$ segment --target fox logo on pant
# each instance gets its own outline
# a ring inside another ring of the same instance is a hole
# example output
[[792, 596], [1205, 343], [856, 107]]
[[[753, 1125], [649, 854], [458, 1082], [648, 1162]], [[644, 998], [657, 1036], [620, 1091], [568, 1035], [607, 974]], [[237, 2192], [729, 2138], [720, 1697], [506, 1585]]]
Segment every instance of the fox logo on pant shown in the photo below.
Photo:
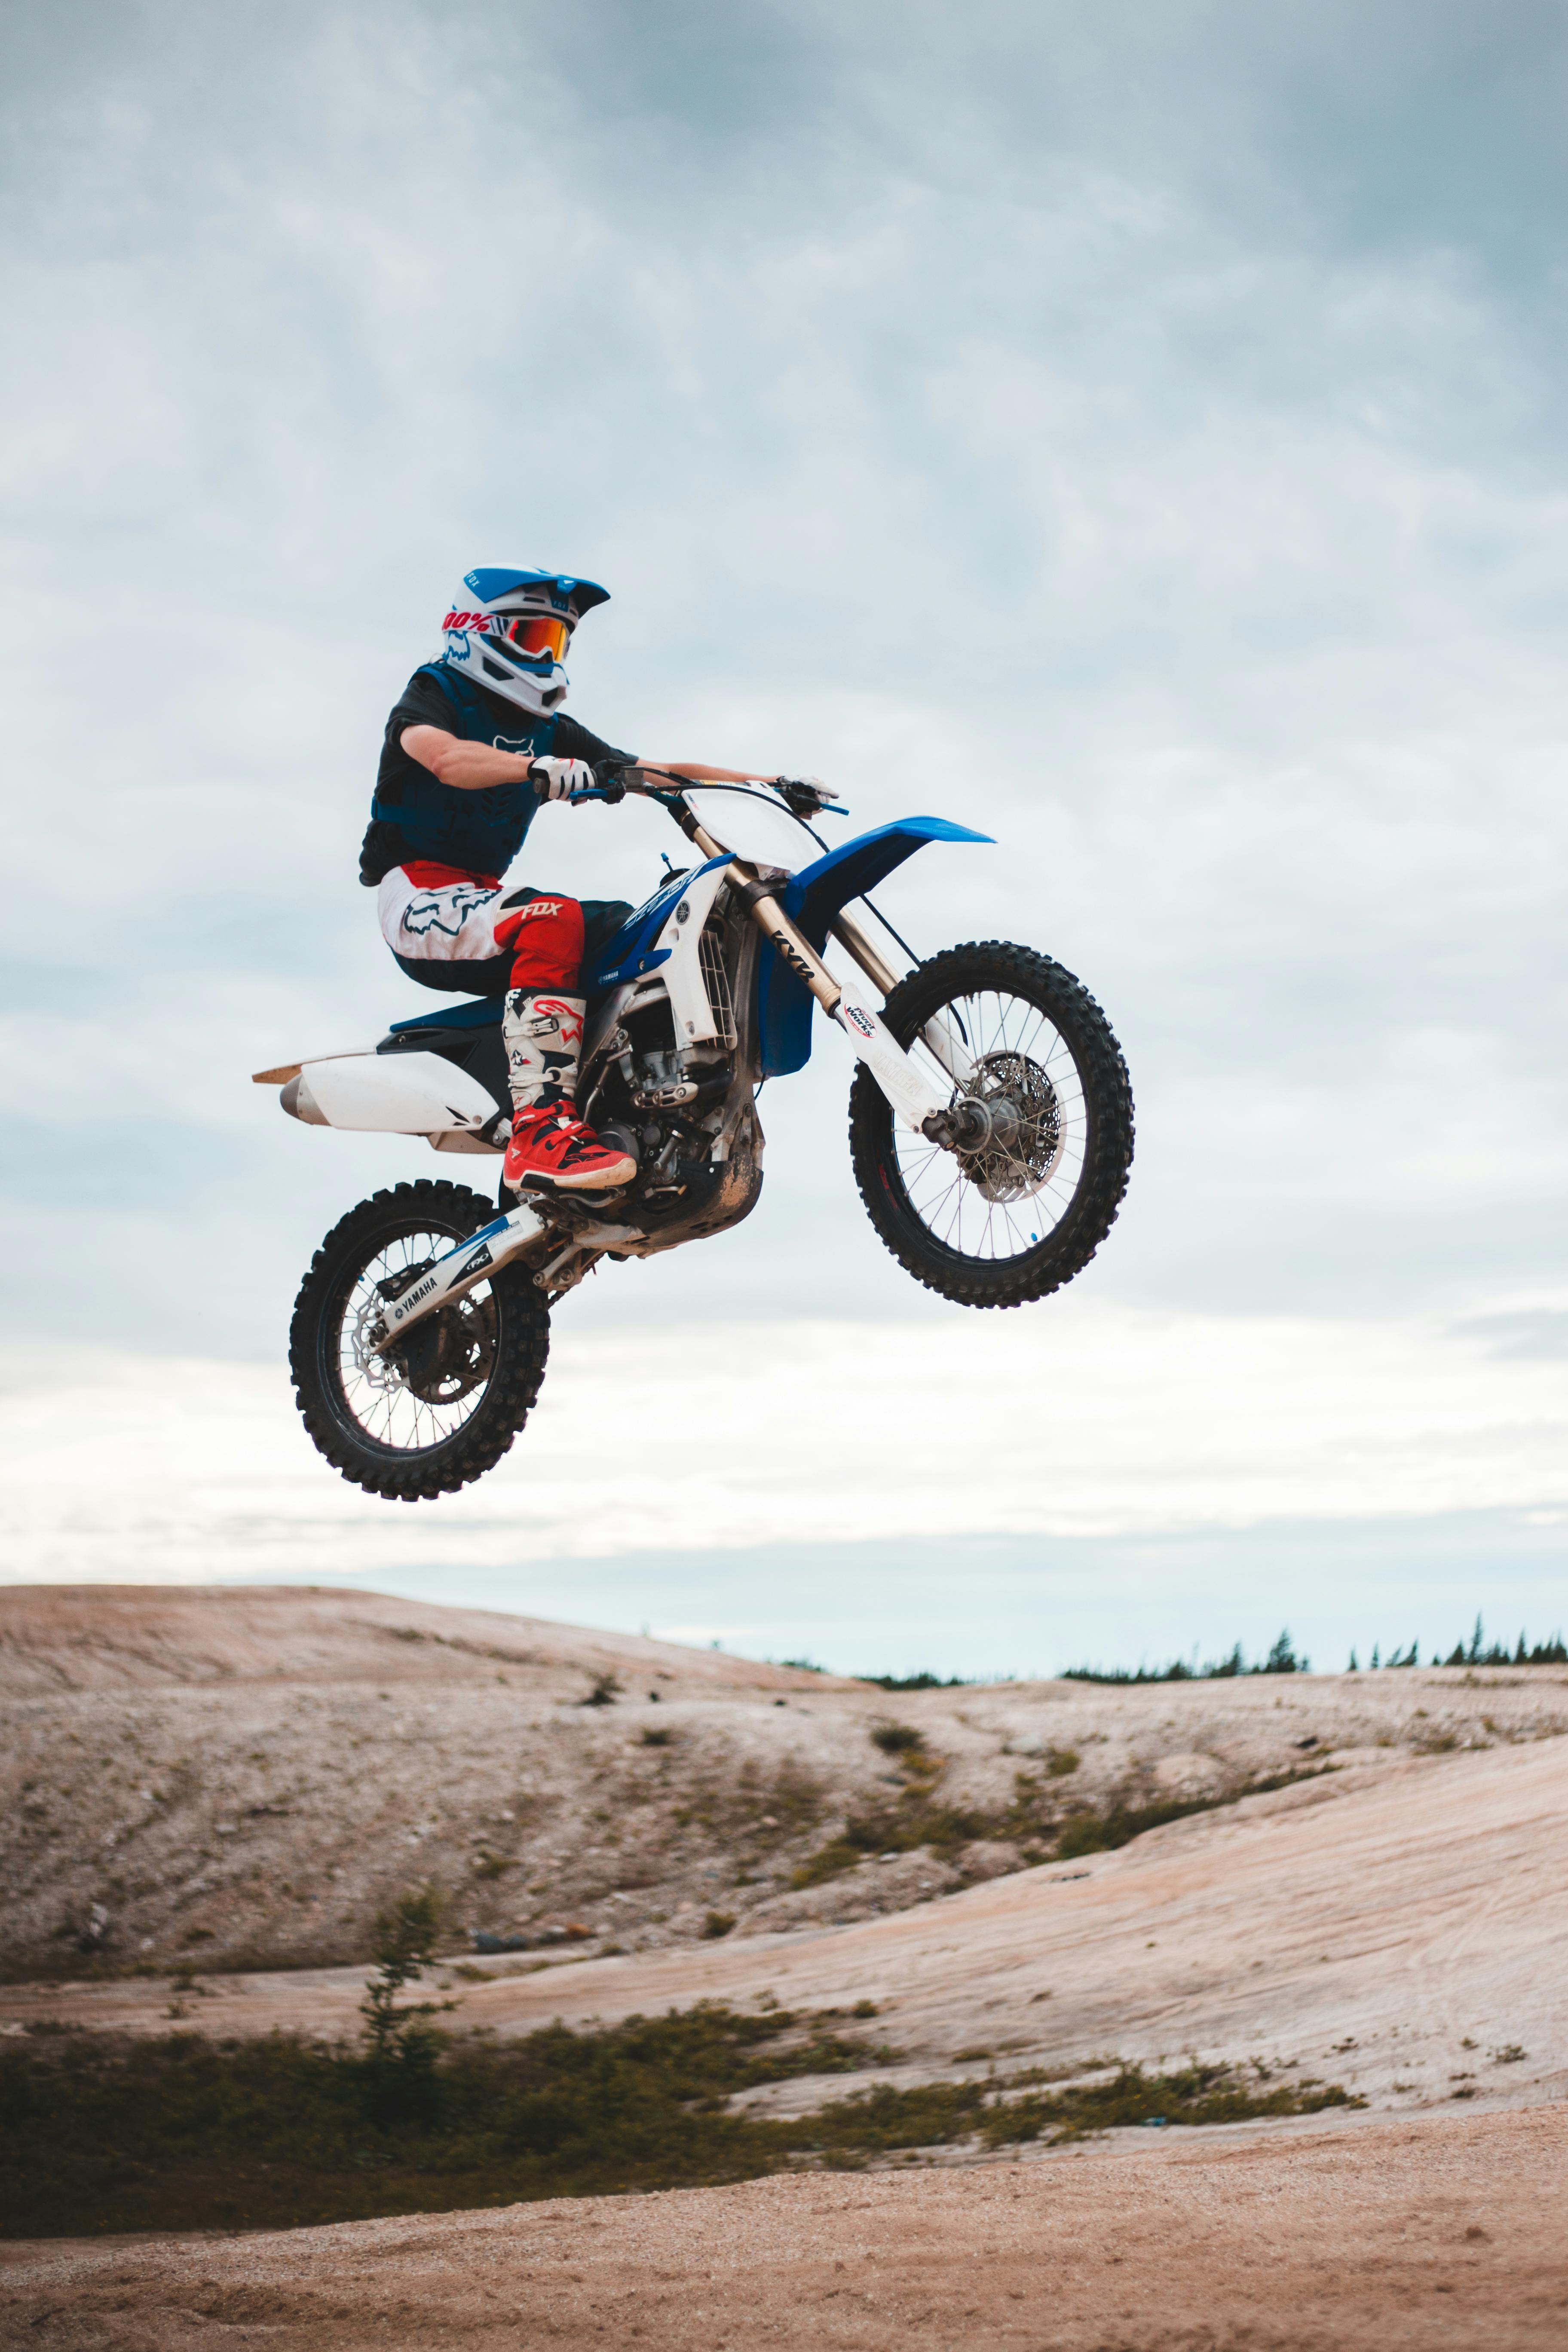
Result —
[[458, 887], [412, 898], [403, 911], [400, 923], [401, 931], [421, 937], [434, 930], [456, 937], [470, 916], [492, 902], [497, 894], [494, 888], [472, 887]]

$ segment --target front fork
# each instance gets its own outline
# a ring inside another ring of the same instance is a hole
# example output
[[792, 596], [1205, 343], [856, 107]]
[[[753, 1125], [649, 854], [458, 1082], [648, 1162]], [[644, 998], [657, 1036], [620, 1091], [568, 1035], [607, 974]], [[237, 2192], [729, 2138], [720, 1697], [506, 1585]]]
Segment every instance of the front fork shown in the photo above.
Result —
[[[952, 1091], [963, 1092], [973, 1074], [973, 1063], [963, 1045], [941, 1018], [926, 1024], [921, 1035], [952, 1082], [952, 1089], [938, 1089], [900, 1045], [858, 981], [839, 982], [778, 903], [773, 881], [744, 861], [735, 860], [726, 878], [781, 960], [796, 972], [829, 1017], [837, 1022], [893, 1108], [912, 1129], [948, 1148], [972, 1141], [962, 1107], [955, 1113]], [[886, 998], [897, 979], [856, 922], [841, 912], [830, 927], [855, 961]], [[692, 837], [709, 855], [721, 854], [699, 824]]]

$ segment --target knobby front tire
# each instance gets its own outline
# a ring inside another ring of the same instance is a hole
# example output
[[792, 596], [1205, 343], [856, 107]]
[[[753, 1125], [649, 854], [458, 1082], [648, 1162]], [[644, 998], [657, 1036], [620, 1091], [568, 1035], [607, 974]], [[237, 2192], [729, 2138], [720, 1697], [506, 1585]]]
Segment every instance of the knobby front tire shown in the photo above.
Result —
[[378, 1282], [416, 1279], [413, 1271], [492, 1221], [495, 1213], [484, 1198], [455, 1183], [422, 1181], [379, 1192], [341, 1219], [318, 1250], [296, 1299], [290, 1330], [289, 1360], [299, 1407], [312, 1442], [345, 1479], [383, 1498], [412, 1502], [455, 1491], [490, 1469], [509, 1449], [537, 1399], [550, 1347], [548, 1307], [525, 1268], [503, 1266], [461, 1301], [412, 1325], [390, 1365], [369, 1350], [364, 1337], [379, 1304]]
[[[888, 997], [883, 1017], [899, 1043], [943, 1087], [1006, 1102], [1016, 1113], [1012, 1152], [965, 1162], [902, 1127], [865, 1065], [857, 1071], [850, 1096], [849, 1139], [856, 1179], [868, 1216], [889, 1251], [917, 1280], [950, 1300], [979, 1307], [1013, 1307], [1054, 1293], [1083, 1269], [1109, 1232], [1127, 1188], [1134, 1141], [1133, 1103], [1127, 1067], [1105, 1014], [1077, 978], [1052, 959], [1021, 946], [994, 941], [958, 946], [916, 967]], [[977, 1073], [965, 1090], [956, 1087], [921, 1034], [940, 1014], [974, 1058]]]

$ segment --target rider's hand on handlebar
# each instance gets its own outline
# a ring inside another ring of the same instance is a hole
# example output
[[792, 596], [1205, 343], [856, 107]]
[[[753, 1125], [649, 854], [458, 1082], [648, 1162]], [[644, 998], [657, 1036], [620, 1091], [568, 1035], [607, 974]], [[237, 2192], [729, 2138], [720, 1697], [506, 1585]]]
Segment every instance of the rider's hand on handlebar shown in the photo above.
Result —
[[773, 787], [798, 816], [829, 806], [836, 796], [819, 777], [794, 778], [780, 775], [772, 779]]
[[543, 800], [563, 800], [574, 793], [589, 789], [595, 782], [594, 770], [588, 762], [578, 759], [547, 756], [534, 760], [529, 772], [536, 793]]

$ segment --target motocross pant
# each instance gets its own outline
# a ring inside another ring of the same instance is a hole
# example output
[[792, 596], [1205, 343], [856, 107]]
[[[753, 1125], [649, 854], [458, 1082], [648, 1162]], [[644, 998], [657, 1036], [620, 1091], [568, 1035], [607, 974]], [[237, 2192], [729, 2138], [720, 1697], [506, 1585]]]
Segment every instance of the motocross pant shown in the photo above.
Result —
[[585, 1001], [580, 991], [584, 953], [605, 943], [632, 911], [627, 902], [585, 902], [526, 887], [506, 890], [498, 879], [422, 860], [392, 869], [379, 886], [378, 908], [384, 936], [404, 973], [427, 986], [471, 994], [506, 994], [503, 1031], [513, 1109], [570, 1105], [574, 1097]]
[[500, 994], [511, 988], [575, 990], [580, 980], [589, 915], [624, 919], [624, 909], [530, 889], [504, 890], [500, 879], [421, 860], [391, 869], [378, 887], [378, 912], [384, 937], [405, 976], [437, 990], [479, 995]]

